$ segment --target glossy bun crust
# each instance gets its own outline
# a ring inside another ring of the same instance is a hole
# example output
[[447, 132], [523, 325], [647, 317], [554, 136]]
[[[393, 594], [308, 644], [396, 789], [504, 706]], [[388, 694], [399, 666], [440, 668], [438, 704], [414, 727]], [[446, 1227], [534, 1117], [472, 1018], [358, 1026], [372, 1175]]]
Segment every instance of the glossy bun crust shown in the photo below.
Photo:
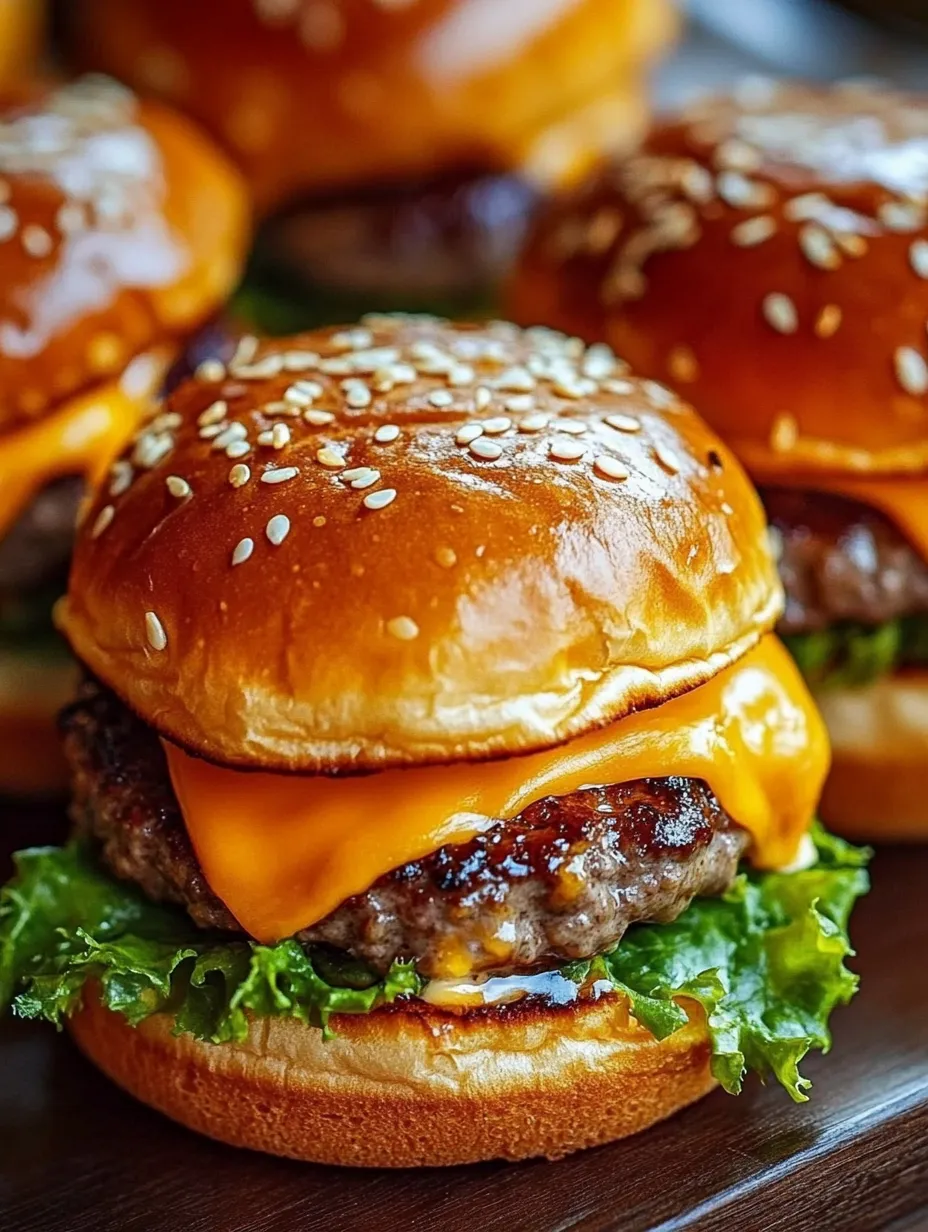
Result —
[[230, 1144], [325, 1164], [385, 1167], [449, 1165], [501, 1158], [555, 1157], [639, 1132], [704, 1095], [714, 1088], [704, 1023], [695, 1007], [689, 1025], [659, 1043], [629, 1018], [623, 1003], [611, 997], [579, 1008], [516, 1008], [461, 1017], [421, 1008], [335, 1018], [336, 1036], [324, 1042], [321, 1031], [292, 1020], [260, 1020], [242, 1043], [215, 1045], [171, 1034], [171, 1019], [161, 1014], [134, 1028], [92, 999], [69, 1022], [69, 1029], [88, 1057], [129, 1093], [188, 1127]]
[[48, 413], [70, 395], [120, 374], [134, 356], [197, 326], [222, 302], [236, 282], [247, 242], [248, 214], [244, 184], [230, 163], [186, 120], [153, 103], [143, 103], [114, 82], [87, 77], [70, 85], [26, 88], [4, 95], [0, 116], [0, 433]]
[[548, 747], [702, 683], [756, 642], [780, 614], [781, 596], [759, 501], [738, 464], [695, 414], [661, 386], [633, 378], [606, 348], [591, 348], [544, 330], [449, 325], [431, 318], [382, 318], [261, 345], [247, 339], [222, 380], [218, 371], [183, 385], [141, 434], [93, 502], [79, 534], [62, 626], [77, 655], [153, 727], [217, 763], [308, 771], [346, 771], [501, 755]]
[[541, 321], [592, 340], [605, 339], [644, 373], [679, 387], [759, 478], [819, 470], [922, 473], [928, 468], [928, 100], [852, 85], [818, 89], [754, 82], [730, 97], [707, 101], [654, 127], [643, 151], [557, 202], [539, 224], [511, 289], [509, 312], [525, 324]]
[[[267, 209], [303, 193], [469, 168], [504, 169], [544, 156], [559, 166], [596, 147], [622, 148], [644, 119], [644, 74], [646, 63], [673, 31], [674, 21], [668, 0], [578, 0], [536, 4], [518, 0], [418, 0], [414, 4], [364, 0], [298, 0], [284, 5], [254, 0], [84, 0], [75, 6], [75, 52], [84, 64], [110, 72], [141, 90], [156, 93], [201, 121], [242, 162], [261, 206]], [[535, 150], [537, 137], [552, 129], [545, 149]], [[571, 133], [566, 118], [576, 115], [582, 123]]]

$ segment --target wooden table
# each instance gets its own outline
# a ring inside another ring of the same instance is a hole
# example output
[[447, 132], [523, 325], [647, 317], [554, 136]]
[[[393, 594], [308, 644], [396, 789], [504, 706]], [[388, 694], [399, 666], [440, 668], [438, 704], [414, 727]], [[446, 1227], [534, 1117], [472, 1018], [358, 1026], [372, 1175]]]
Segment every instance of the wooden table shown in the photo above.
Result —
[[836, 1015], [834, 1053], [806, 1064], [815, 1085], [812, 1103], [795, 1107], [780, 1090], [752, 1084], [738, 1100], [719, 1093], [640, 1137], [553, 1163], [499, 1164], [412, 1173], [345, 1171], [303, 1165], [236, 1151], [197, 1137], [133, 1102], [95, 1072], [64, 1037], [41, 1025], [5, 1021], [0, 1027], [0, 1228], [5, 1232], [305, 1232], [408, 1232], [415, 1229], [479, 1232], [597, 1232], [608, 1229], [697, 1229], [701, 1232], [857, 1231], [928, 1229], [928, 849], [883, 851], [873, 863], [875, 889], [856, 914], [855, 933], [864, 990], [852, 1006]]

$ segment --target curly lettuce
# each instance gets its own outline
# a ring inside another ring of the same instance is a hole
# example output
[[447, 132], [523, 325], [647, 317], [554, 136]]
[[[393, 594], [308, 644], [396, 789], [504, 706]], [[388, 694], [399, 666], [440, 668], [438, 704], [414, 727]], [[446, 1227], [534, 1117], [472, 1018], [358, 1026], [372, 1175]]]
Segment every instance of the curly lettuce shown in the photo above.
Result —
[[[245, 1037], [250, 1016], [290, 1017], [328, 1031], [333, 1014], [362, 1013], [421, 992], [426, 982], [411, 963], [396, 962], [384, 977], [329, 950], [304, 947], [289, 939], [270, 947], [197, 930], [180, 910], [151, 904], [130, 886], [107, 875], [85, 848], [75, 843], [63, 848], [37, 848], [18, 853], [14, 878], [0, 893], [0, 1005], [25, 1018], [44, 1018], [58, 1025], [79, 1006], [87, 984], [94, 981], [103, 1004], [136, 1025], [157, 1012], [172, 1014], [175, 1031], [218, 1043]], [[816, 829], [817, 863], [806, 870], [780, 873], [742, 872], [726, 896], [696, 900], [674, 923], [634, 926], [614, 951], [562, 969], [577, 985], [604, 980], [628, 998], [634, 1017], [660, 1040], [686, 1023], [685, 1000], [698, 1002], [705, 1010], [715, 1076], [727, 1091], [738, 1092], [748, 1071], [776, 1078], [796, 1101], [805, 1099], [808, 1084], [797, 1067], [810, 1048], [828, 1050], [830, 1012], [853, 997], [858, 979], [844, 964], [851, 951], [846, 925], [854, 900], [867, 890], [866, 854]]]
[[913, 616], [893, 620], [876, 626], [867, 626], [851, 622], [841, 622], [825, 629], [803, 634], [787, 635], [783, 639], [804, 676], [814, 686], [819, 688], [863, 686], [902, 667], [928, 664], [928, 616]]

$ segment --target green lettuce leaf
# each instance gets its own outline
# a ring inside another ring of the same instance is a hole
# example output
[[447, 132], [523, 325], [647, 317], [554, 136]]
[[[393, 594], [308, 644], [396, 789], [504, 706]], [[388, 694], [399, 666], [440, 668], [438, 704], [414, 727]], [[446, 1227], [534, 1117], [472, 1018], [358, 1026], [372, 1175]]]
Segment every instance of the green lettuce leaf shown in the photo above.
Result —
[[[81, 845], [36, 849], [18, 854], [16, 877], [0, 894], [0, 1010], [10, 1004], [17, 1015], [59, 1023], [79, 1005], [87, 981], [97, 981], [103, 1004], [123, 1014], [132, 1025], [161, 1010], [173, 1014], [175, 1031], [218, 1043], [246, 1036], [249, 1015], [291, 1017], [328, 1031], [332, 1014], [368, 1012], [380, 1005], [420, 993], [425, 983], [410, 963], [396, 963], [382, 979], [358, 963], [323, 949], [306, 950], [292, 939], [267, 947], [197, 930], [179, 910], [151, 905], [129, 886], [105, 874]], [[725, 897], [696, 900], [674, 923], [635, 926], [612, 952], [564, 967], [561, 973], [579, 985], [603, 980], [628, 998], [635, 1017], [660, 1040], [686, 1023], [685, 999], [699, 1003], [706, 1013], [715, 1076], [727, 1090], [737, 1093], [748, 1070], [777, 1078], [796, 1100], [806, 1099], [807, 1081], [799, 1075], [798, 1064], [811, 1048], [829, 1048], [828, 1015], [855, 993], [858, 978], [843, 965], [851, 951], [846, 925], [853, 902], [867, 889], [866, 854], [816, 828], [814, 835], [819, 860], [811, 868], [791, 873], [743, 872]]]
[[850, 622], [841, 622], [826, 629], [799, 635], [787, 635], [783, 639], [806, 679], [817, 687], [862, 686], [905, 666], [928, 664], [928, 616], [912, 616], [893, 620], [873, 627]]

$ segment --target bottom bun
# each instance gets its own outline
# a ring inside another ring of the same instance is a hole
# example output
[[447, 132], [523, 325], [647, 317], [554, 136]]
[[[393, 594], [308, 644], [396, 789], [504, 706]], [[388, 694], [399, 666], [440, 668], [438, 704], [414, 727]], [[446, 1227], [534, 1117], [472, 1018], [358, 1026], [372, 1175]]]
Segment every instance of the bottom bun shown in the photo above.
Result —
[[888, 676], [866, 687], [831, 689], [816, 697], [828, 727], [833, 749], [832, 769], [823, 792], [820, 813], [825, 824], [850, 838], [883, 842], [928, 840], [928, 672], [912, 670]]
[[214, 1045], [171, 1034], [171, 1018], [158, 1014], [135, 1028], [89, 995], [83, 1008], [70, 1019], [69, 1028], [84, 1054], [132, 1095], [192, 1129], [230, 1144], [318, 1163], [380, 1167], [449, 1165], [501, 1158], [557, 1157], [639, 1132], [713, 1089], [704, 1019], [697, 1005], [688, 1006], [689, 1024], [660, 1043], [630, 1018], [623, 1000], [613, 997], [572, 1007], [541, 1007], [529, 1003], [459, 1016], [421, 1004], [332, 1019], [336, 1037], [324, 1042], [321, 1031], [290, 1019], [257, 1019], [242, 1043]]
[[45, 660], [12, 653], [0, 654], [0, 795], [38, 799], [55, 797], [66, 793], [68, 778], [57, 726], [57, 716], [65, 704], [73, 698], [78, 680], [78, 668], [67, 658]]

